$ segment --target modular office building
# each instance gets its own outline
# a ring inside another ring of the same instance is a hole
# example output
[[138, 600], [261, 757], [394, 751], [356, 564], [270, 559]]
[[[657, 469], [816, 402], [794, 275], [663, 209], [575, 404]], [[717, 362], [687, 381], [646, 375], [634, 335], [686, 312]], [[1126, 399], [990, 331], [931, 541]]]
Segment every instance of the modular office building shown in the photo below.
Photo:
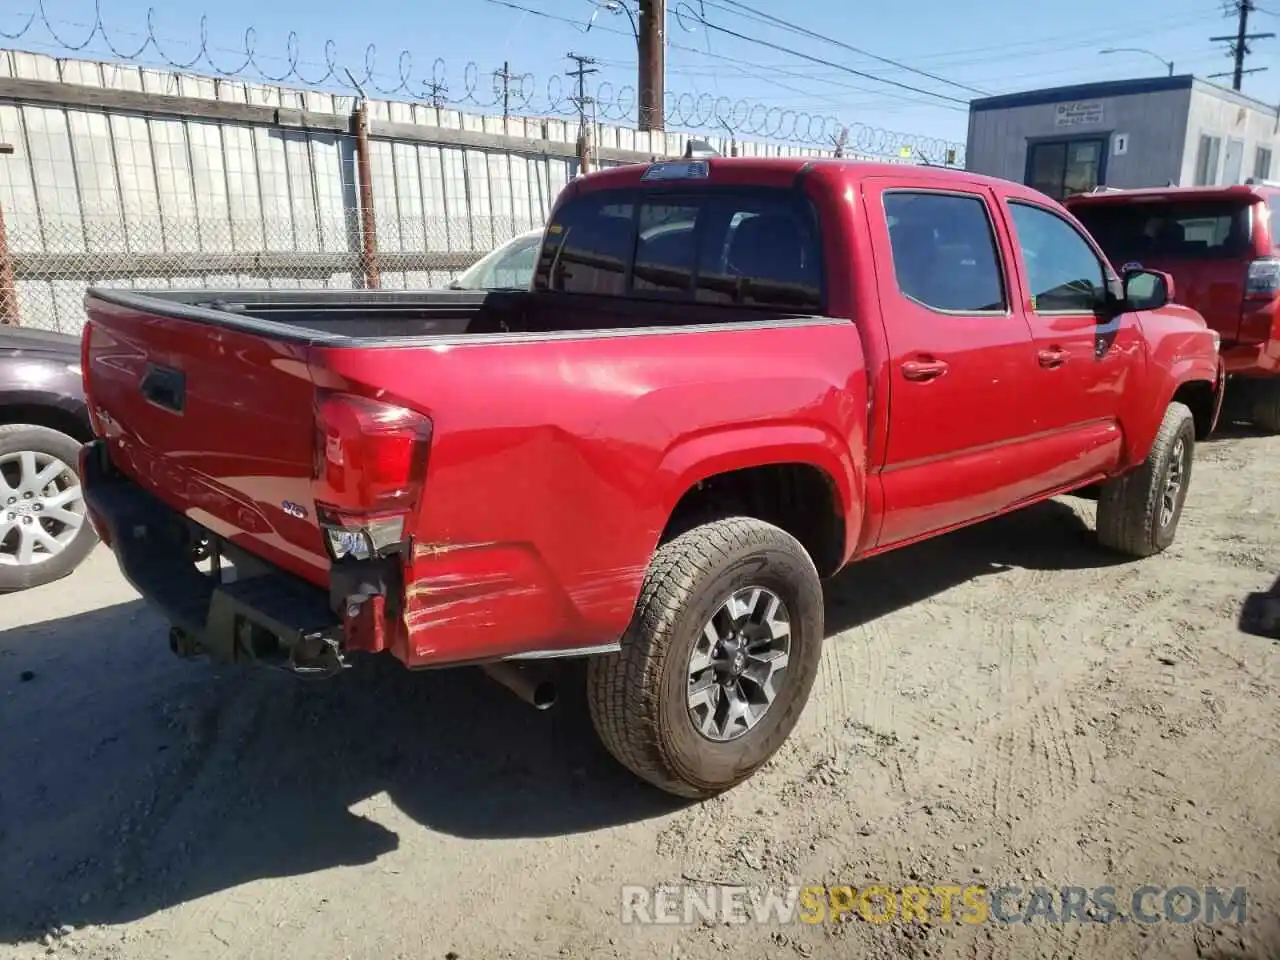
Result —
[[1225, 88], [1187, 75], [1078, 85], [977, 99], [971, 102], [965, 165], [972, 171], [1025, 183], [1057, 199], [1101, 186], [1128, 188], [1176, 185], [1225, 185], [1280, 176], [1273, 164], [1280, 132], [1280, 109]]

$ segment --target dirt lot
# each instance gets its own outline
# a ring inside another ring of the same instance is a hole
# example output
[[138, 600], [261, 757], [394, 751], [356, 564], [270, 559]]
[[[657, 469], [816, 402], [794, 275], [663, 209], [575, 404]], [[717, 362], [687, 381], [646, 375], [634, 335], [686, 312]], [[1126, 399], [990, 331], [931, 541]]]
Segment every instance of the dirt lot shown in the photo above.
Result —
[[[828, 589], [830, 638], [816, 694], [794, 740], [764, 773], [725, 798], [684, 807], [635, 784], [595, 744], [579, 700], [538, 715], [472, 670], [410, 676], [393, 665], [359, 668], [328, 684], [181, 662], [168, 655], [164, 631], [100, 550], [72, 580], [0, 601], [0, 960], [56, 955], [98, 958], [318, 958], [897, 957], [1272, 957], [1280, 941], [1272, 921], [1280, 915], [1280, 645], [1237, 629], [1245, 595], [1271, 589], [1280, 567], [1280, 441], [1236, 433], [1201, 447], [1179, 542], [1161, 558], [1118, 564], [1091, 542], [1091, 504], [1066, 499], [853, 568]], [[681, 880], [726, 883], [945, 883], [1115, 885], [1122, 895], [1140, 885], [1248, 886], [1247, 924], [1047, 925], [888, 924], [623, 926], [619, 886]]]

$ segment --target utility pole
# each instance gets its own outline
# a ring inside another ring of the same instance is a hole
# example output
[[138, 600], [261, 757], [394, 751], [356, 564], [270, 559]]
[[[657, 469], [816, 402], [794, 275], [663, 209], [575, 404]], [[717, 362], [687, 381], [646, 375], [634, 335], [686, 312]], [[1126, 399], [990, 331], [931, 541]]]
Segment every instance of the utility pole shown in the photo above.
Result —
[[588, 121], [588, 107], [593, 101], [586, 93], [585, 81], [587, 76], [599, 72], [593, 65], [598, 62], [593, 58], [569, 52], [566, 57], [576, 63], [576, 69], [566, 72], [566, 75], [577, 80], [577, 95], [571, 99], [579, 109], [579, 134], [577, 143], [580, 167], [580, 173], [590, 173], [591, 157], [591, 146], [590, 125]]
[[1241, 90], [1243, 74], [1264, 71], [1267, 67], [1244, 69], [1245, 57], [1251, 52], [1248, 45], [1249, 40], [1272, 38], [1276, 36], [1273, 32], [1256, 33], [1248, 34], [1248, 16], [1257, 7], [1252, 0], [1230, 0], [1227, 7], [1228, 12], [1235, 12], [1237, 19], [1237, 33], [1233, 36], [1210, 37], [1210, 42], [1228, 42], [1230, 54], [1234, 59], [1234, 69], [1230, 74], [1222, 73], [1211, 75], [1211, 77], [1219, 77], [1232, 76], [1232, 88], [1237, 91]]
[[580, 118], [584, 115], [587, 98], [585, 90], [585, 78], [589, 75], [599, 72], [593, 65], [598, 62], [593, 58], [569, 52], [566, 57], [576, 63], [576, 69], [566, 72], [566, 75], [577, 80], [577, 96], [572, 99], [579, 108]]
[[501, 92], [503, 108], [503, 117], [505, 121], [509, 116], [509, 105], [510, 87], [511, 81], [516, 78], [510, 73], [508, 61], [504, 61], [503, 66], [501, 71], [495, 73], [495, 80], [501, 82]]
[[665, 52], [666, 0], [638, 0], [639, 20], [637, 41], [638, 52], [639, 130], [644, 131], [662, 131], [665, 126]]
[[848, 143], [849, 129], [847, 126], [842, 126], [839, 133], [830, 137], [834, 150], [833, 155], [835, 159], [843, 158], [844, 154], [844, 150]]
[[448, 90], [447, 84], [442, 81], [433, 79], [423, 83], [427, 90], [427, 97], [431, 105], [435, 108], [439, 109], [445, 107], [445, 96]]

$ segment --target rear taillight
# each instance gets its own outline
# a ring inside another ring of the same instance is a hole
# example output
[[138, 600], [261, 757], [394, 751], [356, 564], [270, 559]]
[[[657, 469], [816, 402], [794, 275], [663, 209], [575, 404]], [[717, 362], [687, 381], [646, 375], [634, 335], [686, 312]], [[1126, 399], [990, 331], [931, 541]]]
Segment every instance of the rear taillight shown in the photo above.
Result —
[[366, 559], [395, 551], [404, 540], [406, 519], [419, 502], [425, 478], [433, 424], [426, 416], [405, 408], [349, 394], [321, 391], [317, 394], [314, 486], [317, 517], [325, 536], [327, 547], [333, 559]]
[[1246, 280], [1245, 295], [1246, 299], [1270, 299], [1280, 293], [1280, 258], [1267, 257], [1254, 260], [1249, 264]]

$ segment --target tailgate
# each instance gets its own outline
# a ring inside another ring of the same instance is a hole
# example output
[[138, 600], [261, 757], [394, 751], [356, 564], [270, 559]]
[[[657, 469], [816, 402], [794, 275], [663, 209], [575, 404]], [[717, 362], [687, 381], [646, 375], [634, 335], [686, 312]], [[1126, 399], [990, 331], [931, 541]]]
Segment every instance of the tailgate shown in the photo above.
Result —
[[106, 440], [111, 462], [173, 508], [245, 549], [314, 582], [327, 584], [330, 565], [317, 521], [312, 489], [315, 391], [307, 365], [308, 345], [156, 312], [144, 313], [92, 297], [86, 299], [88, 317], [82, 349], [87, 398], [97, 434]]

